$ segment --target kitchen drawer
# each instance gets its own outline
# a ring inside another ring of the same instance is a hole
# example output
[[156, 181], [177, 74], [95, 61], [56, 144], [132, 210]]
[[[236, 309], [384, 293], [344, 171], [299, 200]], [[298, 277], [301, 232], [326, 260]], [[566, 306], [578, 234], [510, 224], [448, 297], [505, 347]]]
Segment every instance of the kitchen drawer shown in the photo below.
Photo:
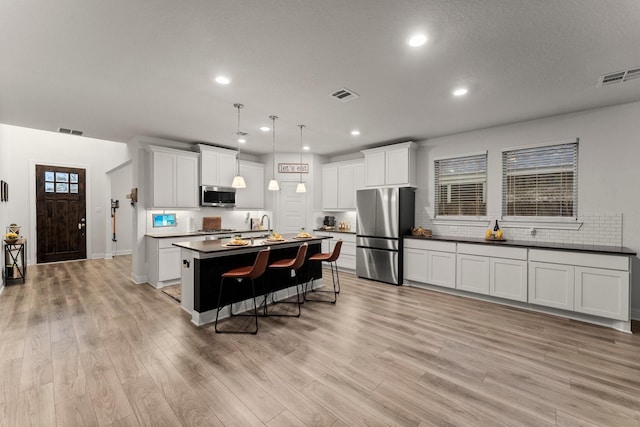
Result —
[[455, 253], [456, 251], [456, 243], [454, 242], [437, 241], [429, 240], [424, 240], [408, 238], [404, 238], [404, 247], [407, 248], [430, 250]]
[[531, 261], [570, 265], [626, 271], [629, 271], [629, 258], [626, 256], [604, 255], [579, 252], [541, 250], [531, 249], [529, 252], [529, 260]]
[[477, 244], [469, 244], [459, 243], [457, 252], [461, 254], [465, 254], [491, 257], [498, 258], [505, 258], [523, 260], [527, 260], [527, 248], [505, 247], [497, 247], [493, 245]]

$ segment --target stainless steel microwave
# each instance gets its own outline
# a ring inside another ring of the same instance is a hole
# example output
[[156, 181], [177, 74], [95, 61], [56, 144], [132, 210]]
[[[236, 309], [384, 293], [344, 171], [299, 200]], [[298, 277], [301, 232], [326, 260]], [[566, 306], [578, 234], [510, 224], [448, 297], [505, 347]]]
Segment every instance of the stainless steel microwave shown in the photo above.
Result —
[[211, 207], [218, 207], [231, 208], [235, 207], [235, 198], [236, 192], [235, 188], [230, 187], [212, 186], [201, 186], [200, 202], [200, 206]]

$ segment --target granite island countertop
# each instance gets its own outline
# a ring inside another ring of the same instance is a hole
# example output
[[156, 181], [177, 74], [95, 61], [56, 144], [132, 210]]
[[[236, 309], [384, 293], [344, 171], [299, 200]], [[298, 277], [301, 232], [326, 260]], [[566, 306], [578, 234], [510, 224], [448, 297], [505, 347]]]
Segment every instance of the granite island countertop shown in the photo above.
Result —
[[247, 245], [243, 245], [233, 246], [221, 240], [203, 240], [179, 242], [173, 243], [173, 245], [181, 248], [190, 250], [202, 255], [227, 255], [231, 253], [239, 253], [256, 252], [267, 247], [283, 247], [298, 246], [304, 242], [315, 243], [320, 243], [322, 240], [330, 238], [325, 236], [314, 236], [310, 238], [297, 238], [295, 233], [281, 235], [284, 237], [284, 241], [273, 241], [262, 238], [255, 239]]

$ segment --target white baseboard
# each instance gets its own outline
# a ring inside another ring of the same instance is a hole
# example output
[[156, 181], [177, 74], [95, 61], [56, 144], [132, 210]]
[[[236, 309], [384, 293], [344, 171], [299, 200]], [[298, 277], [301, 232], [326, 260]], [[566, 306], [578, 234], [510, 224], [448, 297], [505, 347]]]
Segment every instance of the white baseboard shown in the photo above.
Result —
[[458, 290], [456, 289], [404, 280], [402, 285], [431, 290], [438, 292], [495, 303], [541, 313], [567, 318], [610, 328], [625, 333], [631, 333], [631, 322], [604, 318], [585, 314], [536, 305], [523, 302], [507, 300], [500, 298]]
[[1, 295], [5, 287], [5, 285], [4, 284], [0, 282], [0, 295]]
[[135, 284], [142, 284], [147, 282], [147, 276], [145, 275], [137, 275], [133, 273], [132, 272], [131, 279]]

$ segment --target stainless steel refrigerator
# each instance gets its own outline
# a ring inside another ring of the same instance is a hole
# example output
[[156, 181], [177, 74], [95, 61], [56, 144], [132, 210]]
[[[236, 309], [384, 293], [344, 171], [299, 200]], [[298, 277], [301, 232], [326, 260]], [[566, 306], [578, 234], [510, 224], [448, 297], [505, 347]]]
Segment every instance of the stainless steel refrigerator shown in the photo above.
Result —
[[357, 276], [374, 280], [399, 285], [403, 283], [403, 241], [402, 236], [407, 233], [414, 224], [415, 206], [415, 194], [413, 188], [383, 188], [381, 189], [366, 189], [357, 191], [357, 211], [356, 270]]

